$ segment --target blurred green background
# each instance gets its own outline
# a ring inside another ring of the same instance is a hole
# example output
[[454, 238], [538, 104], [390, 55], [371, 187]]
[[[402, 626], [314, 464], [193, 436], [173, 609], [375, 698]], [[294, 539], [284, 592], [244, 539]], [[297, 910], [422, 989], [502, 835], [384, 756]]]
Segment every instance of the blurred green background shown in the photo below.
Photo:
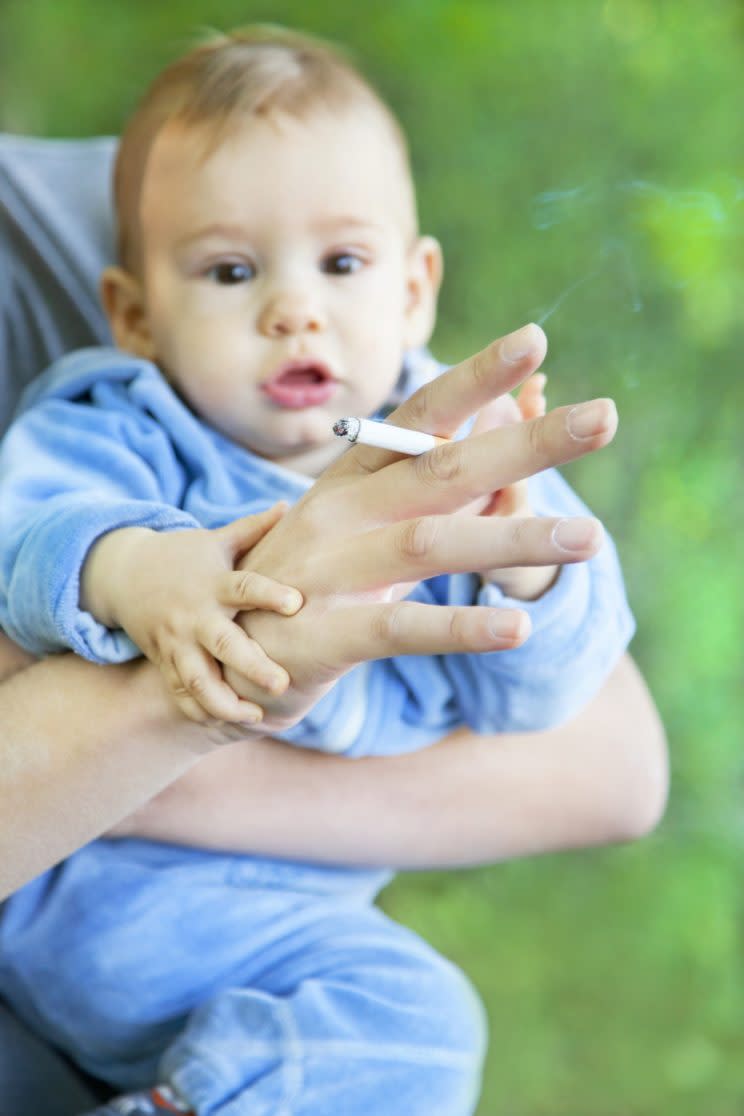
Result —
[[493, 1041], [479, 1116], [739, 1116], [744, 1112], [744, 998], [740, 920], [744, 824], [742, 809], [742, 562], [744, 547], [740, 424], [744, 401], [739, 352], [742, 340], [744, 173], [741, 114], [744, 67], [744, 8], [738, 0], [524, 0], [516, 2], [293, 0], [170, 0], [166, 3], [83, 0], [6, 0], [0, 11], [0, 129], [54, 136], [116, 132], [147, 79], [182, 48], [193, 29], [267, 20], [299, 26], [345, 43], [397, 109], [411, 137], [424, 229], [443, 240], [447, 272], [434, 350], [442, 359], [458, 359], [529, 318], [544, 322], [550, 338], [548, 401], [555, 404], [607, 393], [618, 401], [622, 426], [612, 449], [565, 472], [617, 538], [639, 627], [633, 649], [662, 711], [672, 749], [673, 793], [667, 817], [656, 836], [633, 847], [566, 855], [465, 872], [401, 877], [385, 895], [385, 908], [415, 927], [468, 971], [486, 999]]

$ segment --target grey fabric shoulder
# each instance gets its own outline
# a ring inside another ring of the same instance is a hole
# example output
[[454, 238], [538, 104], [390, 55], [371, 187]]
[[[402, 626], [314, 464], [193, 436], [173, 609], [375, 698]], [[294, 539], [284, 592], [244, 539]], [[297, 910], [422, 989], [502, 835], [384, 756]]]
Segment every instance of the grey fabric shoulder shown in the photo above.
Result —
[[72, 349], [91, 344], [110, 343], [108, 327], [98, 301], [97, 286], [102, 267], [113, 258], [110, 180], [115, 141], [109, 137], [80, 140], [47, 140], [0, 134], [0, 433], [4, 429], [23, 387], [55, 358]]

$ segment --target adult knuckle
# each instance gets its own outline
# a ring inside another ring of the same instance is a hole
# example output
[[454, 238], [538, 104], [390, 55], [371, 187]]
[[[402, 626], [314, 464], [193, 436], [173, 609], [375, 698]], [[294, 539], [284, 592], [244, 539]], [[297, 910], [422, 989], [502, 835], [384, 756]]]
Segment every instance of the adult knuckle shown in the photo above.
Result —
[[450, 637], [453, 643], [458, 644], [462, 643], [464, 638], [465, 633], [464, 629], [465, 625], [465, 618], [463, 614], [460, 610], [455, 609], [450, 613], [448, 629]]
[[374, 623], [374, 635], [381, 644], [389, 648], [395, 648], [401, 643], [410, 612], [410, 605], [405, 602], [399, 602], [388, 606], [377, 614]]
[[415, 458], [415, 467], [418, 478], [425, 484], [431, 487], [436, 487], [454, 482], [461, 475], [463, 466], [462, 459], [462, 450], [457, 442], [442, 445], [431, 451]]
[[423, 385], [407, 400], [399, 413], [405, 416], [406, 423], [410, 423], [413, 428], [417, 428], [426, 424], [430, 417], [434, 400], [434, 393], [433, 384], [430, 382]]
[[548, 438], [547, 425], [544, 419], [539, 418], [527, 422], [524, 427], [528, 436], [528, 442], [531, 453], [542, 462], [548, 454]]
[[473, 355], [470, 361], [470, 372], [471, 378], [479, 389], [488, 383], [492, 369], [492, 349], [489, 347]]
[[528, 525], [526, 520], [522, 519], [514, 519], [509, 522], [508, 544], [513, 552], [521, 552], [524, 548], [527, 542]]
[[407, 559], [417, 559], [424, 558], [431, 553], [435, 545], [439, 531], [439, 524], [436, 517], [420, 517], [406, 523], [401, 530], [399, 538], [399, 546], [401, 555]]

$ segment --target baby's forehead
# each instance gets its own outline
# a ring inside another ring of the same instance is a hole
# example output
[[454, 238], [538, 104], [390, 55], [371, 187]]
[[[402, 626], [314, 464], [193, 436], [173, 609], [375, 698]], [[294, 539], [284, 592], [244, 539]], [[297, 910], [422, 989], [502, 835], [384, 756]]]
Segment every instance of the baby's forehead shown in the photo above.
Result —
[[299, 115], [277, 109], [258, 115], [235, 114], [216, 121], [192, 121], [175, 119], [166, 122], [154, 138], [152, 149], [168, 146], [186, 151], [196, 171], [218, 153], [235, 154], [243, 145], [258, 148], [257, 154], [272, 148], [279, 150], [304, 144], [310, 139], [321, 159], [324, 152], [336, 152], [356, 146], [373, 147], [378, 158], [383, 158], [402, 175], [410, 178], [407, 153], [388, 119], [375, 104], [350, 106], [342, 113], [319, 106], [313, 106]]
[[416, 224], [413, 188], [406, 154], [381, 112], [359, 109], [339, 115], [317, 109], [301, 117], [275, 111], [265, 116], [226, 120], [214, 128], [207, 122], [168, 121], [153, 141], [143, 184], [141, 220], [143, 234], [147, 235], [148, 213], [161, 215], [177, 203], [183, 212], [193, 207], [196, 221], [203, 208], [217, 209], [249, 203], [260, 208], [263, 201], [274, 214], [283, 201], [291, 211], [301, 191], [303, 206], [320, 208], [333, 217], [334, 210], [353, 203], [359, 217], [393, 211], [413, 233]]

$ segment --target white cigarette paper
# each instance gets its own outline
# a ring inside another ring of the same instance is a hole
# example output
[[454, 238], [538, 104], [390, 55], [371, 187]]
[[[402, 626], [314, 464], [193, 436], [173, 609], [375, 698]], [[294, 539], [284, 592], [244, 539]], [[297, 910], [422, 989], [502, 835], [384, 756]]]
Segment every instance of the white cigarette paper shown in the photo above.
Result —
[[363, 444], [411, 455], [419, 455], [445, 443], [448, 439], [382, 422], [353, 417], [346, 417], [337, 421], [333, 427], [334, 434], [356, 444]]

